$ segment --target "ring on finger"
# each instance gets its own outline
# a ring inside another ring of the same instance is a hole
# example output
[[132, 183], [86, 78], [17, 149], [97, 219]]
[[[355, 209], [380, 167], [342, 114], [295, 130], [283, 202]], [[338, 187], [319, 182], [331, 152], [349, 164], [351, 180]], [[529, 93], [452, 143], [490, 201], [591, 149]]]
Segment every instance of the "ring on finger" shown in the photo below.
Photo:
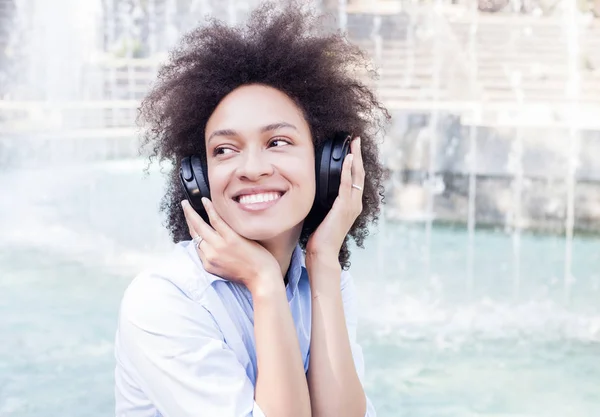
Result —
[[192, 239], [197, 248], [200, 249], [200, 243], [204, 240], [201, 236], [197, 235]]
[[362, 187], [358, 186], [360, 185], [352, 184], [351, 187], [359, 190], [362, 191]]

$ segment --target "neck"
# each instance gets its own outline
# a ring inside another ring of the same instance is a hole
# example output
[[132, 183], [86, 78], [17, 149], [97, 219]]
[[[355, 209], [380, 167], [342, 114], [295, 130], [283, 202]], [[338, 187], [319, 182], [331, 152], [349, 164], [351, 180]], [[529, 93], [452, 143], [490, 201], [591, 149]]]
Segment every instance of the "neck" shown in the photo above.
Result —
[[280, 235], [268, 240], [258, 242], [269, 251], [275, 258], [279, 264], [281, 269], [282, 278], [284, 280], [290, 265], [293, 252], [298, 242], [302, 225], [295, 230], [285, 232]]

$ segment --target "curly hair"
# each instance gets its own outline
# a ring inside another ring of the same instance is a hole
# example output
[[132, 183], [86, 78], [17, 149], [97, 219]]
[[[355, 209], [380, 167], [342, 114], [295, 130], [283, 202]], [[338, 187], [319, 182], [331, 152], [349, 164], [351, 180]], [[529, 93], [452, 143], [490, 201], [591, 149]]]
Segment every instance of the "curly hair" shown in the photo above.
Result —
[[[325, 33], [319, 16], [295, 3], [289, 3], [279, 10], [273, 2], [263, 4], [253, 11], [244, 27], [230, 27], [215, 19], [185, 35], [179, 45], [170, 53], [168, 62], [160, 68], [156, 82], [142, 102], [137, 119], [139, 125], [143, 128], [142, 149], [151, 145], [149, 164], [154, 159], [171, 162], [173, 167], [178, 167], [183, 157], [197, 153], [206, 164], [206, 154], [204, 133], [207, 121], [221, 100], [235, 89], [243, 85], [256, 84], [266, 85], [284, 92], [298, 105], [310, 127], [314, 146], [317, 150], [326, 138], [339, 131], [348, 131], [361, 138], [361, 147], [366, 175], [363, 191], [363, 209], [344, 240], [338, 258], [343, 269], [349, 269], [348, 237], [351, 236], [359, 247], [363, 247], [370, 223], [377, 223], [380, 211], [380, 203], [384, 203], [384, 184], [387, 174], [379, 159], [378, 143], [376, 139], [390, 119], [389, 113], [366, 84], [360, 81], [355, 70], [362, 71], [372, 78], [376, 77], [365, 54], [356, 46], [347, 42], [340, 33]], [[180, 204], [185, 197], [178, 178], [178, 169], [173, 169], [169, 174], [166, 191], [159, 209], [167, 215], [167, 227], [174, 242], [191, 239]], [[323, 219], [312, 210], [304, 221], [299, 242], [304, 251], [309, 237]]]

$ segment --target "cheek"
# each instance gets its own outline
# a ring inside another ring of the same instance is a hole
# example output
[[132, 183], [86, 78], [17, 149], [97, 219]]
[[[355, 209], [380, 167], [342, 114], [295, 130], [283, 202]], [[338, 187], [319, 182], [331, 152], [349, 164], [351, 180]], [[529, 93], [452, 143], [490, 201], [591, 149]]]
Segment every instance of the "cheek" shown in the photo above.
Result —
[[224, 193], [226, 185], [226, 177], [225, 173], [220, 170], [216, 169], [209, 169], [208, 173], [211, 199], [217, 208], [217, 209], [225, 202]]
[[295, 168], [296, 168], [295, 175], [298, 179], [299, 185], [304, 193], [308, 195], [314, 196], [316, 189], [316, 180], [315, 175], [314, 166], [308, 165], [302, 165], [298, 164]]

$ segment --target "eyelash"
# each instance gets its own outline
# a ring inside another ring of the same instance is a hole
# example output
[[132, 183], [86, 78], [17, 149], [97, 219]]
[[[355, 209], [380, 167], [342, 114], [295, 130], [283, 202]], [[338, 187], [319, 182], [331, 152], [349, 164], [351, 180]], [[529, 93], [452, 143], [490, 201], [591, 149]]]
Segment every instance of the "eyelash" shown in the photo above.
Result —
[[[231, 148], [224, 146], [219, 146], [221, 147], [216, 147], [213, 152], [213, 156], [215, 156], [219, 155], [219, 151], [227, 149], [231, 149]], [[270, 141], [269, 145], [275, 142], [284, 142], [289, 145], [292, 143], [287, 140], [282, 138], [276, 138], [271, 141]]]

